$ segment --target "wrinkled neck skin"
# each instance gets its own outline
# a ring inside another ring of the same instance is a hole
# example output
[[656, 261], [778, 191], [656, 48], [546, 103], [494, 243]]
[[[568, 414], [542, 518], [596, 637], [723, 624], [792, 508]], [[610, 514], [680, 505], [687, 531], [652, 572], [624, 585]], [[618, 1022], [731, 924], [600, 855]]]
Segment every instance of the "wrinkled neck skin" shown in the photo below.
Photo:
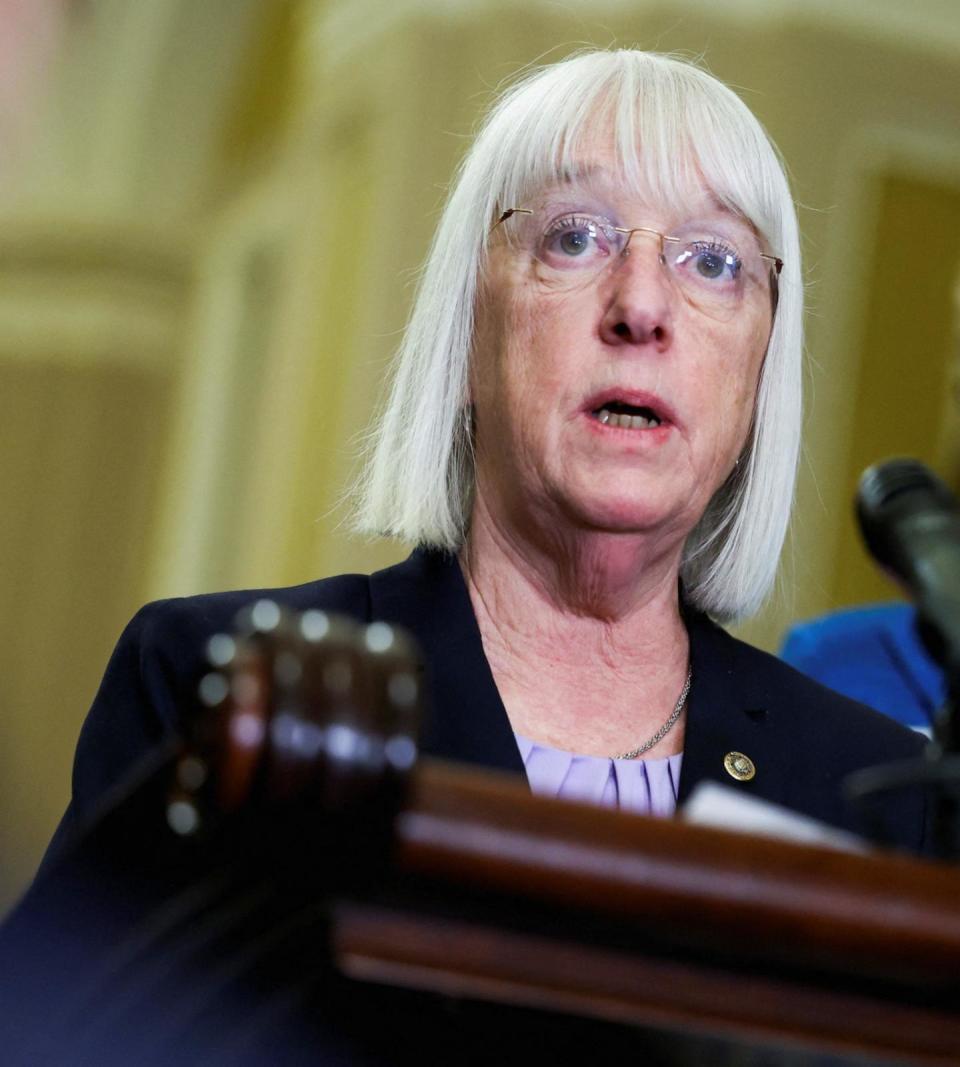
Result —
[[[460, 558], [490, 666], [514, 730], [535, 741], [585, 755], [609, 755], [636, 747], [654, 733], [671, 711], [684, 681], [689, 655], [688, 639], [678, 605], [678, 572], [683, 542], [659, 534], [623, 533], [578, 528], [563, 521], [512, 522], [490, 507], [482, 483], [478, 483], [469, 536]], [[645, 757], [660, 758], [682, 750], [682, 722]]]

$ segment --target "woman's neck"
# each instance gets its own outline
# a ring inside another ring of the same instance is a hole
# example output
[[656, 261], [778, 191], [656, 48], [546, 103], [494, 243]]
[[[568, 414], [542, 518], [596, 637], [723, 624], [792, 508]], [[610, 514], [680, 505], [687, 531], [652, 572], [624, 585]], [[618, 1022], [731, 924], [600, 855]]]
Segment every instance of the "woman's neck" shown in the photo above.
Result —
[[[673, 708], [685, 678], [689, 654], [687, 636], [679, 610], [677, 586], [677, 554], [666, 559], [640, 537], [588, 532], [561, 546], [525, 538], [499, 524], [478, 503], [461, 561], [488, 660], [514, 729], [533, 740], [585, 754], [603, 755], [635, 748], [656, 731]], [[668, 755], [682, 748], [682, 728], [675, 728], [649, 755]]]

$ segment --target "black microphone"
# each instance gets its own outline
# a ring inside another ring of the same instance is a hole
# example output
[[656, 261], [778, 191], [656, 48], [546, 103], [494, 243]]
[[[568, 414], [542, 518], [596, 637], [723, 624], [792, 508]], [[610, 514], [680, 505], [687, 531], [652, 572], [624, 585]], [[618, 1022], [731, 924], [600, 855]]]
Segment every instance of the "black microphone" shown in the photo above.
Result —
[[857, 497], [857, 514], [866, 545], [876, 560], [905, 585], [916, 602], [919, 634], [931, 655], [946, 668], [952, 695], [958, 694], [960, 679], [960, 504], [946, 484], [923, 464], [915, 459], [895, 458], [870, 467], [861, 476]]
[[915, 600], [918, 634], [933, 658], [943, 666], [947, 684], [948, 700], [935, 716], [933, 745], [927, 746], [922, 759], [870, 768], [849, 777], [846, 787], [850, 796], [862, 801], [868, 797], [915, 784], [932, 788], [932, 843], [938, 856], [954, 859], [960, 857], [960, 640], [960, 504], [945, 483], [917, 460], [899, 457], [870, 467], [861, 475], [855, 507], [866, 544], [875, 559], [905, 586]]

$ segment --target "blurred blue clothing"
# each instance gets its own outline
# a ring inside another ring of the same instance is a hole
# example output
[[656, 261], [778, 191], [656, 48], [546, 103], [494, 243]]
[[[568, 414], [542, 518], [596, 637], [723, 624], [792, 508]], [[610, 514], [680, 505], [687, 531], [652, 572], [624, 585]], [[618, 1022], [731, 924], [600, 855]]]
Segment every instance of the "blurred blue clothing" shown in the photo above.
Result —
[[890, 603], [841, 610], [794, 626], [787, 632], [780, 655], [785, 661], [826, 686], [881, 711], [907, 726], [929, 734], [934, 716], [946, 699], [945, 680], [940, 668], [929, 656], [916, 633], [914, 608], [908, 604]]

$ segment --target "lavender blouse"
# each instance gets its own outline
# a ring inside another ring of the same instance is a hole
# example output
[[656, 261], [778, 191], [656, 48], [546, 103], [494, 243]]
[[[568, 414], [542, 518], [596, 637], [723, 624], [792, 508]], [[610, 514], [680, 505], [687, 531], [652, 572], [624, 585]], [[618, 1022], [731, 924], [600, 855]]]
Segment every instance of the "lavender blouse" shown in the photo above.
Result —
[[531, 789], [535, 794], [579, 801], [641, 814], [668, 817], [675, 812], [682, 757], [682, 753], [659, 759], [639, 760], [624, 760], [579, 755], [535, 743], [519, 734], [515, 735]]

